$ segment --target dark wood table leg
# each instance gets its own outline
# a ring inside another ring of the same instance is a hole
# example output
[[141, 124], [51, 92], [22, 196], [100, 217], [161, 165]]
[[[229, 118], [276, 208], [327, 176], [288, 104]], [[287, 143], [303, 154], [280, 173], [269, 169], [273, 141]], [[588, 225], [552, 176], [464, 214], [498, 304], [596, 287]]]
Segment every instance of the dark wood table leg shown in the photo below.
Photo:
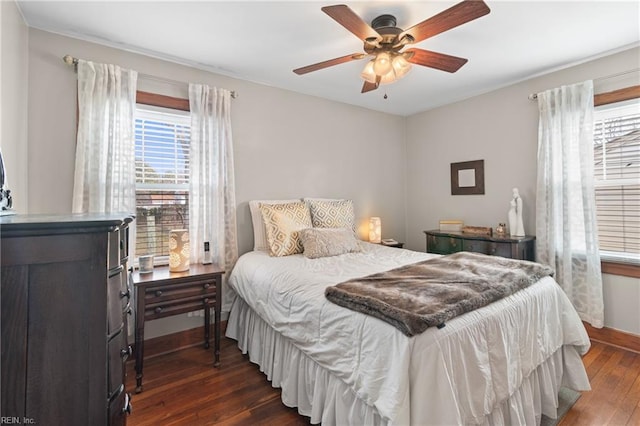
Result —
[[216, 279], [216, 296], [214, 316], [214, 355], [215, 353], [214, 367], [218, 367], [220, 364], [220, 341], [221, 313], [222, 291], [222, 277], [218, 276]]
[[208, 302], [208, 299], [205, 299], [204, 308], [204, 348], [209, 350], [210, 344], [210, 306]]

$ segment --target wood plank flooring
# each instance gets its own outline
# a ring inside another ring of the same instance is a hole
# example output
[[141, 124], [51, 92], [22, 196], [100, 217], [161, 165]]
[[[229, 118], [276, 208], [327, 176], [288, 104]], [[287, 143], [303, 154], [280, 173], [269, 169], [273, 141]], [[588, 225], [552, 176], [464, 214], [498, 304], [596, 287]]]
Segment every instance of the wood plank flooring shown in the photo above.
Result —
[[[218, 424], [225, 425], [309, 425], [309, 419], [298, 414], [296, 410], [283, 405], [280, 399], [280, 390], [272, 388], [265, 375], [239, 351], [234, 340], [223, 338], [221, 352], [222, 366], [218, 369], [212, 367], [212, 352], [199, 347], [193, 347], [153, 358], [145, 359], [144, 392], [133, 395], [133, 412], [128, 420], [128, 426], [185, 425], [194, 426]], [[558, 426], [605, 426], [640, 426], [640, 354], [593, 341], [592, 348], [583, 358], [593, 390], [584, 393], [561, 421]], [[135, 390], [135, 374], [132, 361], [128, 366], [127, 389]]]

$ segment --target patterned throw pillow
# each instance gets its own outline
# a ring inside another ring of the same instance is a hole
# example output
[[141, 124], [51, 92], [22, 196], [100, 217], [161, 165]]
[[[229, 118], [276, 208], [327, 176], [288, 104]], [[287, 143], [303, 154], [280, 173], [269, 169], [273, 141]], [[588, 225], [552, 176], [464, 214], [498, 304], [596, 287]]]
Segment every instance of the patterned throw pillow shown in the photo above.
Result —
[[259, 251], [269, 251], [269, 246], [266, 235], [266, 230], [261, 212], [259, 206], [261, 204], [282, 204], [296, 202], [300, 202], [303, 200], [299, 199], [273, 200], [253, 200], [249, 201], [249, 205], [253, 228], [254, 234], [254, 250]]
[[360, 252], [362, 251], [360, 244], [350, 229], [342, 228], [308, 228], [300, 231], [300, 236], [304, 249], [304, 256], [311, 259], [323, 257], [335, 256], [347, 253]]
[[354, 213], [354, 209], [352, 200], [329, 200], [305, 199], [309, 206], [313, 227], [320, 228], [347, 228], [356, 231]]
[[298, 253], [302, 253], [303, 247], [299, 237], [299, 231], [308, 228], [312, 227], [308, 206], [303, 202], [294, 202], [296, 203], [274, 204], [260, 204], [259, 207], [263, 217], [271, 256], [281, 257]]

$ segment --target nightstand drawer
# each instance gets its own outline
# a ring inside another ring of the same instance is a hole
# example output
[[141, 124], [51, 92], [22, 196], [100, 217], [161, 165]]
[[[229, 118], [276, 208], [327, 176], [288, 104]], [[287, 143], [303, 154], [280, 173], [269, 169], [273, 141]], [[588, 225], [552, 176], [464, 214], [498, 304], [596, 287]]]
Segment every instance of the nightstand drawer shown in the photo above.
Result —
[[190, 282], [174, 284], [166, 284], [154, 286], [148, 286], [145, 290], [145, 304], [147, 305], [160, 303], [178, 299], [189, 299], [200, 296], [207, 296], [215, 298], [216, 290], [215, 280], [199, 280]]
[[445, 254], [449, 254], [461, 251], [463, 250], [463, 240], [458, 238], [441, 236], [427, 235], [427, 251], [430, 253]]
[[150, 304], [148, 302], [145, 307], [145, 320], [149, 320], [156, 319], [183, 313], [196, 311], [202, 309], [209, 308], [215, 305], [216, 298], [215, 291], [214, 294], [202, 296], [193, 296], [187, 299], [181, 299], [167, 300], [163, 302]]

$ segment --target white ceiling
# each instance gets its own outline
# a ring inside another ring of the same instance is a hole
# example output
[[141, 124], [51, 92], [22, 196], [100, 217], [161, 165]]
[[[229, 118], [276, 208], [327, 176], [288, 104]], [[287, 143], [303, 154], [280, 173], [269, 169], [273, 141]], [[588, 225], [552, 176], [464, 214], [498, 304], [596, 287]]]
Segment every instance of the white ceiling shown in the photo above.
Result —
[[[454, 74], [414, 65], [412, 70], [403, 80], [361, 95], [362, 80], [359, 75], [367, 60], [355, 61], [299, 76], [291, 71], [296, 68], [352, 53], [362, 52], [362, 42], [320, 10], [322, 6], [336, 4], [340, 1], [194, 1], [190, 2], [138, 1], [101, 2], [97, 1], [22, 1], [17, 2], [28, 26], [121, 48], [188, 65], [225, 75], [398, 115], [408, 115], [460, 100], [561, 68], [626, 47], [637, 46], [640, 40], [640, 1], [485, 1], [491, 10], [490, 14], [416, 44], [417, 47], [467, 58], [469, 62]], [[387, 13], [396, 16], [398, 27], [406, 29], [454, 5], [457, 1], [351, 1], [346, 4], [368, 23], [376, 16]]]

